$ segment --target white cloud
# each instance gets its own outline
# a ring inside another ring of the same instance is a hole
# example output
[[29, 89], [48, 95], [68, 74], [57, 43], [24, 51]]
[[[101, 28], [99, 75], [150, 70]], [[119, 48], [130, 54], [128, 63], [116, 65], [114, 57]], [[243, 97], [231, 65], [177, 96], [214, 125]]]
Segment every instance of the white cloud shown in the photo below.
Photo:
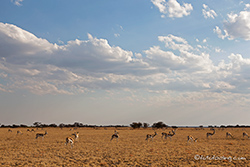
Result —
[[160, 71], [163, 72], [175, 71], [191, 73], [195, 71], [198, 72], [202, 73], [206, 73], [213, 70], [213, 66], [212, 62], [209, 58], [209, 54], [202, 53], [198, 55], [192, 52], [195, 50], [190, 44], [189, 46], [188, 42], [184, 39], [171, 34], [167, 36], [160, 36], [158, 37], [159, 41], [164, 42], [166, 48], [169, 48], [173, 50], [178, 50], [180, 53], [180, 55], [176, 55], [172, 52], [168, 51], [164, 51], [160, 49], [160, 48], [156, 46], [152, 47], [148, 50], [144, 51], [150, 60], [147, 60], [148, 63], [151, 64], [153, 63], [153, 66], [159, 67]]
[[[1, 51], [0, 72], [3, 73], [8, 74], [7, 80], [18, 81], [10, 87], [10, 89], [19, 88], [28, 89], [34, 93], [41, 94], [44, 87], [48, 90], [44, 93], [65, 93], [69, 94], [70, 91], [65, 88], [72, 84], [76, 88], [81, 88], [82, 91], [86, 87], [90, 88], [101, 87], [109, 87], [108, 84], [113, 85], [114, 77], [121, 78], [120, 75], [143, 74], [146, 69], [147, 72], [148, 64], [142, 61], [139, 54], [135, 54], [135, 58], [131, 51], [127, 51], [115, 46], [111, 47], [106, 39], [97, 39], [88, 34], [89, 40], [83, 41], [77, 39], [73, 41], [69, 41], [67, 44], [59, 46], [50, 43], [44, 39], [38, 38], [34, 35], [14, 25], [8, 24], [0, 23], [0, 43], [3, 49]], [[113, 77], [106, 77], [110, 74], [114, 74]], [[33, 87], [33, 85], [37, 83], [41, 83], [37, 86]], [[23, 82], [19, 82], [20, 79]]]
[[164, 18], [166, 13], [167, 15], [168, 13], [168, 17], [177, 18], [181, 18], [181, 17], [190, 15], [190, 14], [193, 9], [192, 5], [187, 3], [183, 3], [183, 5], [182, 5], [176, 1], [178, 0], [169, 0], [167, 3], [166, 0], [151, 0], [152, 3], [157, 7], [158, 7], [159, 11], [165, 15], [161, 15], [162, 18]]
[[221, 30], [217, 25], [214, 30], [213, 28], [214, 33], [216, 33], [217, 34], [219, 38], [224, 39], [229, 36], [228, 35], [228, 34], [226, 30], [224, 30], [224, 36]]
[[222, 81], [216, 81], [214, 82], [209, 84], [209, 87], [213, 89], [215, 92], [219, 92], [228, 91], [230, 92], [231, 90], [235, 89], [235, 86], [229, 84], [229, 83]]
[[62, 40], [58, 39], [58, 44], [64, 44], [64, 42]]
[[181, 17], [190, 15], [190, 14], [193, 9], [192, 5], [187, 3], [183, 3], [182, 7], [177, 1], [178, 0], [169, 0], [168, 3], [168, 9], [169, 17], [179, 17], [177, 18]]
[[165, 43], [165, 46], [170, 48], [174, 50], [186, 51], [191, 50], [194, 48], [190, 45], [188, 43], [186, 40], [180, 37], [175, 36], [171, 34], [167, 36], [160, 36], [159, 35], [158, 40]]
[[238, 14], [232, 14], [234, 13], [228, 14], [228, 21], [224, 22], [224, 26], [226, 31], [228, 32], [229, 36], [233, 39], [237, 38], [241, 38], [246, 40], [250, 40], [250, 11], [242, 11]]
[[199, 48], [203, 48], [203, 46], [199, 45], [196, 46]]
[[22, 6], [21, 2], [23, 2], [23, 0], [11, 0], [11, 2], [18, 6]]
[[166, 8], [167, 4], [165, 0], [151, 0], [152, 3], [157, 7], [158, 7], [158, 8], [160, 12], [166, 14], [164, 13], [168, 13], [166, 12], [167, 10], [167, 6]]
[[149, 62], [151, 66], [158, 67], [160, 71], [164, 73], [169, 72], [172, 70], [181, 69], [185, 63], [185, 60], [182, 58], [169, 51], [165, 51], [161, 50], [158, 46], [153, 46], [155, 47], [152, 47], [148, 50], [143, 51], [146, 53], [147, 57], [148, 64]]
[[210, 18], [215, 19], [213, 18], [217, 17], [217, 15], [215, 11], [210, 9], [206, 4], [203, 4], [202, 15], [203, 13], [204, 18], [207, 18], [205, 19]]
[[223, 51], [219, 48], [215, 48], [215, 52], [219, 53]]
[[249, 91], [250, 79], [249, 69], [250, 71], [250, 59], [244, 59], [240, 54], [233, 54], [229, 56], [228, 63], [221, 61], [218, 66], [214, 65], [208, 54], [202, 52], [198, 53], [184, 38], [172, 35], [163, 36], [159, 36], [158, 40], [164, 43], [166, 51], [157, 46], [153, 46], [144, 51], [144, 55], [125, 50], [117, 46], [110, 46], [106, 39], [98, 39], [89, 34], [87, 40], [75, 40], [69, 41], [65, 44], [58, 46], [36, 36], [31, 33], [13, 25], [0, 23], [0, 43], [2, 47], [0, 51], [0, 76], [1, 80], [0, 87], [0, 91], [11, 92], [21, 89], [27, 90], [35, 94], [74, 94], [94, 91], [97, 89], [109, 90], [114, 89], [122, 89], [135, 90], [142, 89], [155, 92], [178, 91], [206, 91], [217, 92], [221, 91], [232, 92], [241, 92], [245, 93]]
[[241, 38], [245, 40], [250, 40], [250, 11], [242, 11], [238, 14], [231, 13], [227, 15], [228, 17], [228, 19], [223, 23], [224, 29], [224, 35], [222, 34], [222, 30], [220, 30], [220, 28], [216, 26], [214, 30], [214, 32], [218, 34], [218, 37], [223, 39], [227, 38], [230, 40], [238, 38]]
[[247, 10], [250, 9], [250, 4], [245, 4], [245, 9], [243, 10]]
[[52, 44], [48, 42], [48, 41], [44, 39], [38, 38], [34, 35], [14, 25], [5, 23], [0, 23], [0, 37], [5, 40], [0, 41], [1, 46], [4, 47], [10, 47], [13, 49], [9, 50], [7, 49], [3, 50], [6, 51], [0, 55], [2, 57], [7, 57], [17, 55], [31, 55], [35, 54], [39, 52], [51, 52], [58, 47], [56, 44]]
[[119, 35], [121, 34], [116, 33], [114, 35], [116, 38], [121, 36]]

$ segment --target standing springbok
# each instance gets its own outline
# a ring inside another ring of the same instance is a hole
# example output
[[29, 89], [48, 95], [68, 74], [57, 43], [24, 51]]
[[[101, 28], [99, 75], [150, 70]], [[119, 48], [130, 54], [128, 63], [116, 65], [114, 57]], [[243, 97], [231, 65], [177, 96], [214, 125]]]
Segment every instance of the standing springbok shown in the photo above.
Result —
[[42, 137], [40, 138], [44, 139], [44, 136], [48, 134], [46, 130], [45, 133], [37, 133], [36, 136], [36, 140], [38, 137]]
[[167, 139], [169, 136], [171, 142], [172, 137], [176, 134], [175, 131], [177, 130], [172, 130], [172, 134], [170, 131], [169, 133], [165, 135], [165, 139]]
[[153, 138], [157, 135], [156, 131], [154, 134], [148, 134], [146, 135], [146, 139], [147, 141], [150, 137], [152, 142], [153, 140]]
[[67, 137], [66, 139], [65, 146], [66, 144], [66, 147], [69, 142], [71, 144], [71, 148], [73, 148], [74, 140], [73, 138], [69, 137]]

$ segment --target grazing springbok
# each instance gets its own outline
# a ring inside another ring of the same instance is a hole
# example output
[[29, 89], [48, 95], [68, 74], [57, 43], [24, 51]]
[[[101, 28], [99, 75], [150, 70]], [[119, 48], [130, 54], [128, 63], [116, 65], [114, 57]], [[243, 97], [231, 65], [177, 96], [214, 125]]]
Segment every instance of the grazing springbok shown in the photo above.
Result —
[[188, 135], [190, 136], [187, 136], [187, 144], [190, 140], [190, 142], [197, 142], [198, 138], [194, 138], [192, 135]]
[[249, 138], [249, 136], [247, 132], [243, 132], [243, 139], [246, 135], [247, 138]]
[[227, 139], [230, 135], [231, 138], [233, 138], [233, 136], [230, 132], [226, 132], [226, 137]]
[[207, 139], [210, 135], [210, 139], [215, 133], [215, 129], [211, 129], [213, 130], [213, 133], [209, 132], [205, 135], [207, 135]]
[[17, 132], [17, 136], [19, 134], [22, 134], [22, 132], [18, 130]]
[[115, 130], [113, 135], [111, 136], [111, 140], [109, 141], [112, 141], [115, 137], [117, 140], [118, 141], [119, 136], [117, 131]]

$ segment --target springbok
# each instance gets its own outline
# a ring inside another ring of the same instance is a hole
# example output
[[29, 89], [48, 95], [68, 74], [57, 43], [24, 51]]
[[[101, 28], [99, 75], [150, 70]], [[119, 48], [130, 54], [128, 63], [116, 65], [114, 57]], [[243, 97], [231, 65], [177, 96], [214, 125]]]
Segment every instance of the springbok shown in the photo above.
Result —
[[110, 141], [114, 140], [112, 139], [115, 138], [116, 138], [118, 142], [118, 140], [119, 136], [117, 131], [115, 130], [113, 135], [111, 136], [111, 140]]
[[215, 133], [215, 129], [211, 129], [213, 130], [213, 133], [209, 132], [206, 134], [208, 139], [209, 135], [211, 139], [211, 135], [212, 137]]
[[150, 137], [152, 142], [153, 140], [153, 138], [157, 135], [156, 131], [154, 134], [148, 134], [146, 135], [146, 139], [147, 141]]
[[69, 137], [67, 137], [66, 139], [65, 146], [66, 144], [66, 147], [69, 142], [71, 144], [71, 148], [73, 148], [74, 140], [73, 138]]

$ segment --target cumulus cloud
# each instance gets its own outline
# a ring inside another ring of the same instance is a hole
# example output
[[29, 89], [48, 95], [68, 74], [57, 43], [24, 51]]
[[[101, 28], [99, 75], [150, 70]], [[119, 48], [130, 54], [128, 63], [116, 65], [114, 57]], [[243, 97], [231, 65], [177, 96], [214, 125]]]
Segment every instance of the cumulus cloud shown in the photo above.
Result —
[[250, 60], [242, 58], [242, 55], [236, 54], [230, 55], [228, 64], [222, 61], [215, 67], [208, 53], [199, 52], [194, 48], [183, 38], [170, 34], [166, 36], [159, 36], [158, 40], [166, 45], [164, 49], [157, 46], [153, 46], [141, 53], [134, 53], [116, 46], [110, 46], [107, 39], [99, 39], [88, 34], [88, 40], [83, 40], [75, 39], [59, 46], [51, 43], [44, 39], [36, 37], [35, 35], [14, 25], [8, 24], [0, 23], [0, 76], [1, 80], [0, 85], [0, 91], [8, 92], [12, 92], [19, 89], [23, 90], [27, 90], [35, 94], [74, 94], [94, 91], [97, 89], [113, 90], [114, 89], [124, 89], [135, 90], [142, 89], [155, 92], [178, 91], [215, 91], [240, 92], [244, 89], [250, 91], [248, 85], [250, 85], [249, 74]]
[[152, 3], [157, 7], [158, 7], [159, 11], [163, 14], [161, 17], [165, 18], [165, 14], [168, 14], [168, 17], [177, 18], [179, 18], [190, 15], [190, 14], [193, 9], [192, 5], [187, 3], [183, 3], [182, 5], [176, 0], [169, 0], [167, 3], [166, 0], [151, 0]]
[[194, 48], [183, 38], [170, 34], [167, 36], [160, 36], [159, 35], [158, 40], [164, 43], [165, 43], [165, 47], [172, 50], [179, 51], [179, 55], [177, 55], [170, 51], [165, 51], [156, 46], [152, 47], [148, 50], [144, 51], [147, 55], [147, 58], [151, 59], [148, 62], [149, 64], [154, 62], [155, 66], [159, 67], [158, 68], [162, 67], [162, 69], [167, 69], [172, 72], [173, 71], [185, 72], [190, 73], [194, 72], [194, 71], [202, 73], [206, 73], [213, 70], [213, 64], [211, 60], [210, 59], [208, 54], [202, 53], [199, 54], [195, 53], [198, 50]]
[[157, 69], [164, 73], [172, 71], [173, 70], [181, 69], [183, 66], [185, 62], [186, 61], [182, 58], [178, 56], [177, 56], [172, 52], [168, 51], [164, 51], [159, 48], [161, 47], [155, 46], [153, 48], [152, 46], [149, 50], [145, 50], [144, 53], [146, 53], [147, 57], [147, 60], [152, 66], [157, 67], [159, 68]]
[[[51, 43], [44, 39], [38, 38], [34, 35], [14, 25], [8, 24], [0, 23], [0, 43], [1, 51], [0, 72], [8, 74], [8, 78], [5, 78], [16, 82], [9, 89], [22, 88], [27, 89], [34, 93], [41, 94], [43, 90], [48, 90], [44, 93], [65, 93], [70, 94], [71, 90], [65, 89], [70, 85], [74, 85], [74, 88], [79, 88], [82, 90], [87, 90], [87, 88], [107, 87], [108, 83], [118, 82], [119, 79], [114, 79], [115, 77], [119, 78], [123, 75], [144, 75], [145, 71], [150, 71], [147, 63], [141, 60], [139, 54], [134, 55], [131, 51], [127, 51], [115, 46], [110, 46], [107, 40], [94, 38], [92, 35], [88, 34], [88, 40], [78, 40], [68, 41], [67, 44], [59, 46]], [[111, 73], [114, 77], [109, 77]], [[39, 82], [39, 86], [31, 86], [33, 85], [37, 85]]]
[[245, 40], [250, 40], [250, 11], [242, 11], [238, 14], [231, 13], [227, 15], [228, 17], [228, 18], [223, 24], [224, 28], [223, 32], [224, 30], [225, 35], [223, 35], [221, 30], [216, 26], [217, 27], [213, 30], [218, 34], [218, 37], [223, 39], [227, 37], [230, 40], [238, 38], [241, 38]]
[[234, 13], [228, 14], [228, 21], [224, 22], [224, 25], [225, 29], [228, 33], [230, 37], [234, 39], [237, 38], [241, 38], [246, 40], [250, 40], [250, 11], [242, 11], [238, 14], [232, 14]]
[[[3, 48], [0, 56], [2, 57], [9, 58], [13, 57], [17, 58], [21, 56], [19, 55], [25, 56], [23, 55], [27, 56], [45, 52], [48, 53], [52, 52], [59, 47], [55, 44], [52, 44], [48, 42], [48, 41], [44, 39], [38, 38], [34, 35], [14, 25], [5, 23], [0, 23], [0, 38], [2, 39], [0, 42], [0, 46]], [[11, 49], [4, 49], [6, 48], [13, 48]]]
[[203, 4], [202, 15], [203, 13], [204, 18], [207, 18], [205, 19], [210, 18], [215, 19], [213, 18], [217, 17], [217, 15], [215, 11], [210, 9], [206, 4]]

